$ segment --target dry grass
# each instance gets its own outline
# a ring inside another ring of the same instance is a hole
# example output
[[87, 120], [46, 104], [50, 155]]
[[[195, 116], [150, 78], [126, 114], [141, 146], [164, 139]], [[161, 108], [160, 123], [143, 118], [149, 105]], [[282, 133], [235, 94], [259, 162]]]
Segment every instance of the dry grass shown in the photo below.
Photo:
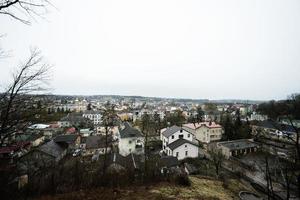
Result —
[[183, 187], [177, 186], [167, 183], [161, 183], [154, 186], [144, 187], [134, 187], [121, 189], [114, 191], [111, 189], [105, 189], [101, 188], [81, 191], [63, 194], [52, 196], [45, 196], [38, 199], [39, 200], [79, 200], [83, 199], [88, 200], [100, 200], [102, 199], [107, 200], [111, 199], [134, 200], [139, 200], [143, 199], [152, 200], [182, 200], [180, 199], [189, 200], [227, 200], [238, 199], [238, 192], [242, 190], [246, 190], [246, 186], [236, 180], [232, 179], [228, 180], [226, 188], [221, 181], [193, 176], [194, 177], [190, 177], [192, 184], [190, 187]]

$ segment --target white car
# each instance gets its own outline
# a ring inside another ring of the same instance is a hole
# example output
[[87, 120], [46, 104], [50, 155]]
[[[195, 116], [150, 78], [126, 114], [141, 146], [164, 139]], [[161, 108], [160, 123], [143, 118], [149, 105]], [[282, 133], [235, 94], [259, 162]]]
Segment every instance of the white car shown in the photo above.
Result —
[[99, 152], [98, 154], [94, 154], [92, 157], [92, 162], [98, 161], [99, 157]]
[[75, 157], [80, 155], [82, 150], [80, 149], [76, 149], [73, 154], [74, 158]]
[[277, 152], [277, 155], [282, 158], [288, 158], [288, 155], [286, 153], [282, 152]]

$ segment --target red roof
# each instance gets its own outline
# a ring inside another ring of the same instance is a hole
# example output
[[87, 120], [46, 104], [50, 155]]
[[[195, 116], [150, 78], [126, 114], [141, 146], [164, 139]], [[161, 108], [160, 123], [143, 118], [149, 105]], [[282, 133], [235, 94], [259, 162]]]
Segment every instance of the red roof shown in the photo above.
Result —
[[50, 124], [50, 128], [59, 128], [59, 125], [57, 124]]
[[4, 147], [0, 148], [0, 154], [10, 153], [16, 151], [17, 151], [22, 148], [23, 148], [28, 145], [30, 145], [30, 142], [26, 141], [22, 142], [19, 142], [15, 144], [8, 147]]
[[73, 127], [69, 128], [66, 130], [66, 133], [71, 134], [76, 132], [76, 129]]

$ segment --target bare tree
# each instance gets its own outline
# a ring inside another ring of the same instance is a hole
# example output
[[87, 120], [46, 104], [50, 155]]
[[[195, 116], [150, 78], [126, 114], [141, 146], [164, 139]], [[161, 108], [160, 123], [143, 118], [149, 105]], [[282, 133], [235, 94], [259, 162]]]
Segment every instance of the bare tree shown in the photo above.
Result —
[[267, 190], [268, 200], [273, 198], [274, 194], [273, 186], [272, 175], [269, 164], [269, 160], [267, 156], [265, 158], [265, 174], [266, 178], [265, 176], [267, 183]]
[[0, 59], [4, 58], [5, 56], [5, 52], [1, 47], [0, 45]]
[[[2, 47], [0, 42], [0, 59], [6, 58], [8, 55], [6, 51], [2, 48]], [[4, 37], [3, 33], [1, 36], [0, 34], [0, 40]]]
[[30, 20], [35, 20], [37, 16], [38, 17], [43, 18], [43, 14], [47, 13], [47, 5], [51, 5], [49, 1], [47, 0], [0, 0], [0, 14], [9, 16], [16, 20], [28, 25], [32, 24], [31, 23]]
[[[294, 161], [292, 164], [293, 168], [298, 169], [299, 169], [300, 165], [300, 135], [299, 128], [295, 127], [291, 118], [289, 116], [288, 118], [291, 125], [295, 131], [296, 133], [295, 137], [289, 137], [290, 139], [293, 143], [295, 147], [296, 151], [296, 153]], [[300, 173], [299, 171], [296, 173], [295, 174], [297, 181], [298, 196], [300, 197]], [[290, 189], [289, 186], [290, 183], [287, 183], [286, 181], [287, 187], [288, 185], [287, 189]], [[288, 176], [284, 179], [287, 180], [288, 180]], [[294, 101], [296, 100], [294, 99], [293, 99]], [[289, 193], [288, 194], [289, 196]]]
[[31, 53], [28, 59], [25, 63], [21, 63], [20, 67], [12, 74], [12, 82], [0, 95], [0, 148], [6, 140], [9, 142], [12, 135], [17, 131], [27, 127], [30, 122], [30, 118], [34, 115], [32, 104], [33, 100], [33, 95], [47, 90], [48, 80], [50, 79], [49, 72], [50, 66], [46, 63], [38, 50], [34, 49]]
[[222, 164], [223, 163], [225, 158], [221, 151], [222, 150], [220, 150], [216, 148], [214, 149], [209, 150], [210, 159], [212, 162], [215, 168], [216, 174], [218, 178], [219, 176], [219, 175]]
[[111, 134], [111, 132], [116, 123], [116, 122], [118, 119], [118, 117], [115, 110], [115, 105], [108, 102], [107, 103], [105, 106], [105, 109], [102, 110], [103, 114], [102, 119], [103, 125], [105, 128], [105, 148], [103, 165], [102, 174], [104, 176], [106, 172], [107, 156], [109, 143], [108, 142], [108, 138]]
[[[294, 145], [296, 152], [295, 151], [295, 156], [292, 158], [293, 162], [291, 163], [291, 167], [294, 169], [299, 169], [300, 165], [300, 135], [299, 128], [295, 126], [292, 119], [293, 119], [293, 114], [289, 115], [283, 115], [283, 117], [288, 119], [289, 123], [294, 131], [295, 131], [295, 134], [293, 135], [288, 135], [288, 138], [290, 142]], [[296, 98], [300, 98], [294, 95], [293, 94], [290, 98], [290, 100], [292, 103], [292, 108], [289, 108], [293, 111], [292, 112], [298, 111], [295, 109], [299, 109], [297, 106], [298, 103]], [[297, 172], [292, 175], [296, 176], [298, 193], [298, 196], [300, 196], [300, 174], [299, 170], [297, 170], [295, 171]], [[285, 180], [289, 181], [288, 180], [288, 174], [285, 174]], [[286, 182], [287, 186], [288, 186], [287, 189], [289, 190], [290, 188], [289, 189], [290, 182]], [[288, 196], [289, 195], [289, 191], [286, 191], [288, 192]], [[281, 130], [280, 127], [279, 130]]]
[[159, 135], [160, 134], [161, 124], [161, 120], [160, 116], [156, 111], [153, 116], [154, 124], [155, 134]]
[[292, 181], [295, 175], [294, 176], [295, 169], [293, 169], [293, 165], [289, 166], [289, 164], [285, 163], [280, 163], [280, 168], [279, 166], [280, 171], [284, 184], [284, 185], [286, 189], [286, 198], [287, 200], [290, 199], [291, 193], [290, 195], [291, 189], [291, 187]]
[[146, 113], [145, 112], [142, 116], [141, 125], [141, 130], [145, 138], [144, 143], [144, 155], [145, 159], [144, 166], [144, 181], [147, 181], [148, 177], [148, 173], [149, 165], [148, 167], [149, 153], [149, 147], [148, 140], [150, 125], [150, 116]]

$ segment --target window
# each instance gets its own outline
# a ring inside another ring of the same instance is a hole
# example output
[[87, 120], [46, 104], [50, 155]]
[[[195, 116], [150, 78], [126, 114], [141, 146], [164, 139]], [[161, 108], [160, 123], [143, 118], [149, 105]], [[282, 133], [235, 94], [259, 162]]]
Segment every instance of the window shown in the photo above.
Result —
[[181, 133], [184, 131], [181, 129], [180, 132]]
[[185, 148], [187, 148], [187, 145], [185, 145]]
[[178, 159], [179, 155], [179, 152], [176, 152], [176, 156]]
[[188, 151], [185, 151], [185, 156], [188, 156]]
[[179, 139], [184, 137], [183, 136], [183, 135], [179, 135]]
[[174, 135], [172, 135], [172, 139], [174, 139]]
[[129, 144], [133, 143], [131, 142], [133, 141], [129, 140]]
[[190, 138], [190, 134], [188, 134], [188, 138]]

